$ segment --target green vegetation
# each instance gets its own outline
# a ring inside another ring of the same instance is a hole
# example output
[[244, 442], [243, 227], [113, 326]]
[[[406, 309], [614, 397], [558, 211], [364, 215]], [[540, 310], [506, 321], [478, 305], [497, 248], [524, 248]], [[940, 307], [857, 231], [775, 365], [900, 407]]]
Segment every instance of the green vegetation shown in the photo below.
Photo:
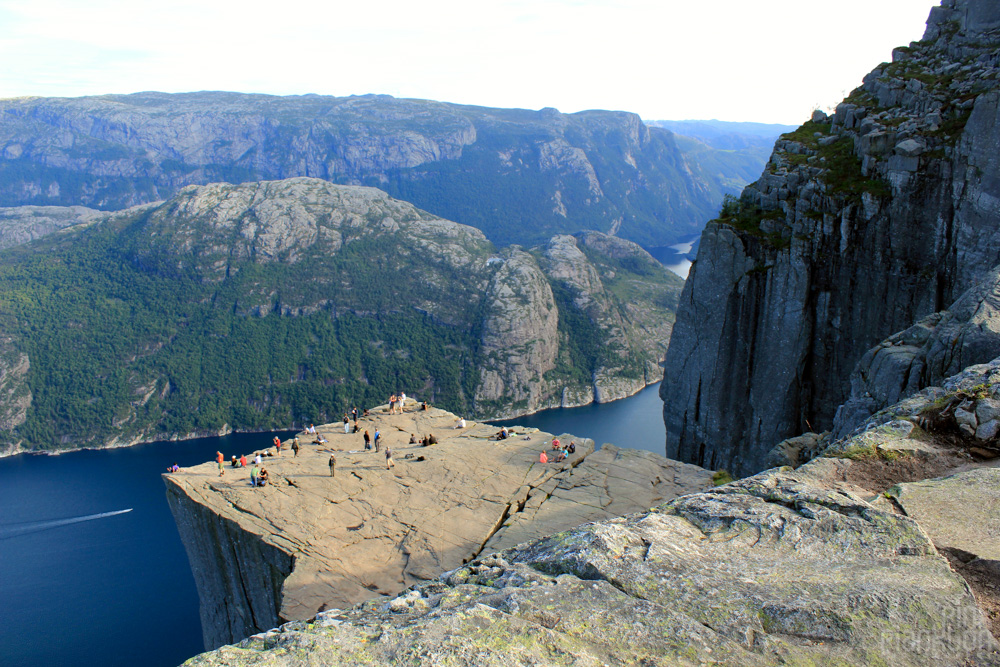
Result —
[[887, 197], [890, 193], [888, 183], [880, 179], [870, 179], [863, 176], [861, 160], [854, 153], [854, 143], [851, 137], [845, 136], [830, 144], [819, 148], [819, 156], [823, 158], [826, 169], [820, 176], [830, 187], [830, 193], [840, 195], [849, 200], [859, 200], [863, 192], [878, 197]]
[[761, 229], [761, 223], [766, 220], [778, 221], [784, 218], [784, 214], [780, 209], [765, 210], [760, 206], [727, 194], [724, 201], [716, 221], [725, 224], [757, 238], [768, 245], [776, 249], [784, 249], [790, 247], [790, 238], [779, 232], [766, 232]]
[[[820, 139], [831, 136], [831, 124], [808, 121], [792, 133], [782, 135], [783, 139], [798, 142], [807, 148], [810, 154], [816, 156], [817, 160], [815, 166], [822, 168], [819, 178], [829, 186], [829, 194], [838, 195], [848, 201], [860, 201], [862, 194], [866, 193], [878, 197], [887, 197], [890, 193], [888, 184], [884, 180], [867, 178], [863, 175], [861, 161], [854, 152], [854, 139], [849, 135], [844, 135], [831, 142], [820, 143]], [[784, 158], [794, 165], [806, 164], [810, 156], [799, 154], [785, 153]]]
[[[106, 226], [93, 233], [77, 234], [36, 247], [8, 251], [0, 264], [0, 322], [32, 359], [28, 381], [34, 399], [27, 420], [16, 433], [38, 448], [80, 445], [125, 428], [121, 421], [136, 409], [135, 422], [125, 430], [151, 429], [162, 434], [215, 430], [224, 425], [249, 430], [336, 419], [348, 406], [380, 404], [388, 394], [403, 386], [447, 409], [465, 409], [472, 383], [470, 343], [466, 332], [414, 312], [385, 310], [374, 318], [345, 313], [337, 317], [325, 310], [291, 318], [273, 311], [262, 318], [242, 312], [241, 303], [258, 283], [291, 285], [288, 266], [247, 264], [233, 280], [211, 286], [186, 277], [165, 277], [138, 269], [116, 245], [121, 236]], [[371, 274], [361, 291], [376, 302], [389, 288], [392, 273], [379, 282]]]
[[712, 477], [713, 482], [714, 486], [720, 486], [734, 481], [734, 479], [728, 471], [724, 470], [719, 470], [714, 473]]

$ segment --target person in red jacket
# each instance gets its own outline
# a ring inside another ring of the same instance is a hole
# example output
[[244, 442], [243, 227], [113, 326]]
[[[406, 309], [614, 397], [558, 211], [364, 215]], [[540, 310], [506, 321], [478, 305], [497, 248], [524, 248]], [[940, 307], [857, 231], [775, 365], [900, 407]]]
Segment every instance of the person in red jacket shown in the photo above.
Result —
[[221, 451], [217, 451], [216, 462], [217, 460], [219, 471], [219, 475], [222, 476], [224, 475], [224, 457]]

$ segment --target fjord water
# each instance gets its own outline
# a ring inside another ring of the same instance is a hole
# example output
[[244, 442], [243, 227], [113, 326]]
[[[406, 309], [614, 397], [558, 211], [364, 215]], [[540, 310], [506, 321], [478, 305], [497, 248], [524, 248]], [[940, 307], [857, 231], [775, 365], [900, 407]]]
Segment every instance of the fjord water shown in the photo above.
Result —
[[[177, 665], [203, 650], [195, 582], [167, 504], [161, 474], [172, 463], [189, 466], [213, 459], [217, 449], [227, 457], [267, 446], [274, 434], [264, 433], [146, 444], [130, 448], [74, 452], [57, 456], [16, 456], [0, 461], [0, 665], [151, 666]], [[608, 442], [663, 454], [665, 439], [661, 404], [655, 384], [630, 398], [606, 404], [551, 410], [499, 423], [531, 426], [557, 434], [565, 432], [594, 439], [597, 445]]]
[[0, 665], [129, 665], [177, 665], [203, 649], [196, 589], [185, 554], [165, 498], [165, 488], [159, 474], [174, 462], [186, 466], [209, 461], [218, 449], [226, 455], [245, 453], [267, 446], [274, 434], [235, 434], [223, 437], [147, 444], [129, 448], [74, 452], [56, 456], [14, 456], [0, 461]]
[[580, 437], [593, 439], [597, 448], [606, 443], [612, 443], [623, 448], [642, 449], [663, 455], [665, 451], [666, 433], [662, 415], [663, 405], [658, 393], [659, 383], [646, 388], [629, 398], [602, 404], [594, 404], [573, 408], [556, 408], [509, 420], [490, 422], [497, 425], [534, 427], [546, 432], [557, 434], [567, 432]]

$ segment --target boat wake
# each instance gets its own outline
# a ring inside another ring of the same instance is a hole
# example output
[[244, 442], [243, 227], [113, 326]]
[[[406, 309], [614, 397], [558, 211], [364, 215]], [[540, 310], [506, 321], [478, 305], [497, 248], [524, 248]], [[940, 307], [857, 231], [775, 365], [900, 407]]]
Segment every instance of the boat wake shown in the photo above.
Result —
[[54, 520], [34, 521], [0, 525], [0, 540], [5, 540], [11, 538], [44, 531], [63, 526], [114, 516], [131, 512], [132, 508], [127, 509]]

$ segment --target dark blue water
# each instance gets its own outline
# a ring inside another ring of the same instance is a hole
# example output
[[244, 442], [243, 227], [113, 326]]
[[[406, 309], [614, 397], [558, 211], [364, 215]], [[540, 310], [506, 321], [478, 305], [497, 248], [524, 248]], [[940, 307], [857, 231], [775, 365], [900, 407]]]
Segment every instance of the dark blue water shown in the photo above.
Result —
[[[274, 434], [236, 434], [224, 437], [149, 444], [120, 449], [75, 452], [58, 456], [19, 456], [0, 460], [0, 664], [23, 666], [70, 665], [143, 666], [177, 665], [203, 649], [197, 595], [189, 564], [167, 504], [160, 473], [174, 462], [186, 467], [212, 459], [218, 449], [227, 457], [267, 446]], [[109, 516], [96, 516], [132, 508], [130, 512]]]
[[[228, 457], [268, 446], [274, 434], [236, 434], [225, 437], [149, 444], [130, 448], [77, 452], [56, 456], [23, 456], [0, 460], [0, 665], [149, 666], [175, 666], [203, 650], [197, 595], [187, 559], [168, 507], [160, 474], [174, 461], [184, 467], [212, 460], [218, 449]], [[566, 432], [604, 442], [663, 453], [665, 436], [657, 384], [619, 402], [548, 411], [500, 423], [532, 426], [557, 434]], [[95, 516], [132, 508], [130, 512], [109, 516]]]
[[589, 405], [575, 408], [560, 408], [547, 410], [528, 416], [493, 422], [497, 425], [534, 427], [546, 432], [557, 434], [568, 432], [578, 436], [593, 439], [598, 448], [606, 442], [622, 447], [647, 450], [661, 455], [665, 454], [666, 433], [662, 415], [663, 404], [658, 394], [659, 383], [648, 387], [631, 397], [610, 403]]

